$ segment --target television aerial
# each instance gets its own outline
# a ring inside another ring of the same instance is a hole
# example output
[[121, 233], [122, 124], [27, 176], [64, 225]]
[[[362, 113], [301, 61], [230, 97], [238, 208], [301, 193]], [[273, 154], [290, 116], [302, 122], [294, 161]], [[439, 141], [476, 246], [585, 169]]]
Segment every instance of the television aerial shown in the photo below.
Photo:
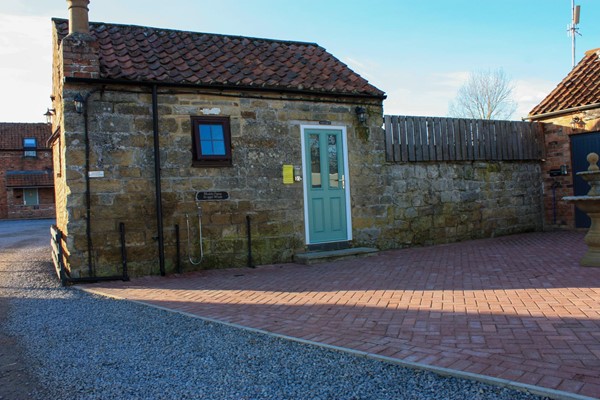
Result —
[[577, 35], [581, 36], [578, 25], [580, 20], [580, 5], [575, 5], [574, 0], [572, 0], [571, 3], [572, 18], [571, 22], [567, 27], [568, 35], [572, 40], [572, 67], [574, 67], [576, 59], [575, 60], [576, 38]]

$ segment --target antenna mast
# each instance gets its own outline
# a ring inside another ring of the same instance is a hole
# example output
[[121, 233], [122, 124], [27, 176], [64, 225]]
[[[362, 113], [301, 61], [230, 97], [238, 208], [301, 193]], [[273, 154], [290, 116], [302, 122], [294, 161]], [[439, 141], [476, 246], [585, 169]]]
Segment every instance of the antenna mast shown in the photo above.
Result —
[[572, 40], [572, 67], [574, 67], [576, 59], [575, 60], [576, 39], [576, 35], [580, 35], [578, 26], [580, 17], [580, 6], [575, 4], [575, 0], [571, 0], [572, 21], [568, 26], [568, 33]]

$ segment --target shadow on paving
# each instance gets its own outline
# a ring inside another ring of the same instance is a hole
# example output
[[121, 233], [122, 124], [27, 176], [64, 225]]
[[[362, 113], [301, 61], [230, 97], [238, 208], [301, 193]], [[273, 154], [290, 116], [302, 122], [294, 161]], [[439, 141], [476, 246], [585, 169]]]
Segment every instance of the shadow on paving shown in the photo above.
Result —
[[[553, 232], [524, 234], [427, 247], [385, 251], [376, 256], [307, 266], [295, 264], [284, 264], [260, 266], [255, 269], [242, 268], [200, 271], [185, 273], [186, 279], [163, 283], [164, 279], [177, 278], [177, 274], [165, 278], [151, 277], [138, 279], [131, 285], [164, 287], [168, 284], [170, 289], [282, 291], [280, 292], [336, 292], [344, 290], [420, 290], [488, 290], [582, 288], [600, 288], [600, 268], [581, 267], [578, 262], [586, 250], [582, 232]], [[270, 278], [264, 279], [263, 274], [268, 274]]]
[[236, 269], [204, 271], [177, 276], [140, 278], [128, 283], [118, 282], [85, 286], [97, 292], [140, 301], [205, 317], [285, 335], [410, 361], [492, 376], [596, 397], [600, 392], [600, 269], [579, 267], [578, 261], [586, 249], [581, 231], [525, 234], [438, 246], [389, 251], [373, 257], [309, 266], [291, 264], [266, 266], [255, 269]]

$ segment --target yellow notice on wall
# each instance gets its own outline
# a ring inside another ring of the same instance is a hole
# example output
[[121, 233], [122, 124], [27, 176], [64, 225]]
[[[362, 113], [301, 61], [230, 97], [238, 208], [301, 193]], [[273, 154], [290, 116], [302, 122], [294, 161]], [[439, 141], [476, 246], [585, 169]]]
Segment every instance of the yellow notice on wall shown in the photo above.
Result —
[[294, 174], [293, 165], [283, 165], [283, 183], [286, 184], [293, 184], [294, 182]]

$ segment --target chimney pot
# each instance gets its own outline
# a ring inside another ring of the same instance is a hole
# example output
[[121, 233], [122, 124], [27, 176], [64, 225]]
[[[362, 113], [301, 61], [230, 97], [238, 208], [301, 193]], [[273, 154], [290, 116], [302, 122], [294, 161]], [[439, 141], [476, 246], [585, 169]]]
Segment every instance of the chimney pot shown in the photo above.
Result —
[[88, 6], [91, 0], [67, 0], [69, 12], [69, 34], [76, 33], [80, 33], [89, 34], [89, 25]]

